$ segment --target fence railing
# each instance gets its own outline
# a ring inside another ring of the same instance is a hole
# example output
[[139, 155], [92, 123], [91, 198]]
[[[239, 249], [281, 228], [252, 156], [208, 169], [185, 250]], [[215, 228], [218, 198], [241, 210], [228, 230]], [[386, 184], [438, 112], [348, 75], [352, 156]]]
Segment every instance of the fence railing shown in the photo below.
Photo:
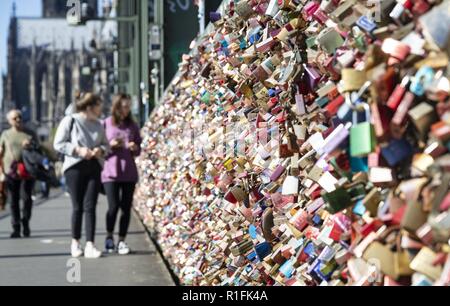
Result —
[[[189, 55], [195, 55], [198, 51], [197, 47], [200, 44], [204, 37], [208, 36], [214, 29], [214, 27], [213, 23], [209, 23], [204, 32], [201, 36], [199, 35], [197, 36], [195, 45], [188, 54]], [[177, 72], [168, 86], [165, 90], [163, 96], [156, 102], [156, 106], [153, 111], [155, 111], [160, 104], [164, 101], [164, 98], [171, 89], [172, 89], [174, 80], [176, 80], [180, 75], [180, 71], [177, 71]], [[216, 11], [220, 13], [223, 17], [224, 16], [226, 7], [227, 7], [232, 0], [223, 0], [219, 7]], [[151, 116], [150, 114], [150, 118], [151, 120]]]

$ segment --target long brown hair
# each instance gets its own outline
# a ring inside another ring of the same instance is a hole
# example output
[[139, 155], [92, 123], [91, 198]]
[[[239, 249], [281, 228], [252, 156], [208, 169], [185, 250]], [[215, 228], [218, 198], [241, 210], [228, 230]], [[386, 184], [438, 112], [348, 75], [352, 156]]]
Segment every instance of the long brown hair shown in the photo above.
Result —
[[[131, 101], [131, 99], [130, 95], [123, 93], [121, 93], [116, 95], [113, 99], [111, 112], [112, 116], [112, 121], [113, 125], [119, 125], [121, 121], [120, 115], [119, 110], [120, 112], [121, 105], [124, 100], [128, 100]], [[124, 118], [124, 123], [129, 124], [133, 123], [134, 119], [131, 113], [131, 111], [125, 119]]]

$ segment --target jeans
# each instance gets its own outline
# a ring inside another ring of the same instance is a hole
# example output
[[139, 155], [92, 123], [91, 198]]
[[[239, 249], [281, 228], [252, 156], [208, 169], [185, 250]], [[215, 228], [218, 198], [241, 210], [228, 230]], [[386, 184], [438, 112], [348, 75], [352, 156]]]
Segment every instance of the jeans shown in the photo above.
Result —
[[[34, 180], [17, 180], [7, 177], [7, 181], [6, 181], [8, 193], [8, 197], [10, 201], [11, 206], [12, 226], [15, 231], [20, 231], [21, 223], [28, 225], [32, 215], [32, 204], [33, 206], [32, 194], [35, 182]], [[20, 202], [21, 197], [24, 203], [21, 215]]]
[[106, 183], [104, 185], [109, 207], [106, 218], [107, 231], [109, 234], [113, 234], [119, 208], [122, 212], [120, 220], [119, 233], [119, 237], [124, 239], [127, 235], [130, 222], [131, 214], [131, 210], [136, 183], [122, 182], [112, 182]]
[[48, 182], [41, 181], [40, 183], [41, 187], [41, 191], [43, 199], [44, 198], [48, 198], [50, 193], [50, 186]]
[[68, 169], [65, 173], [66, 184], [71, 198], [73, 208], [72, 215], [72, 238], [78, 241], [81, 237], [83, 214], [85, 217], [86, 242], [94, 242], [95, 237], [96, 219], [96, 209], [101, 183], [100, 179], [101, 173], [101, 167], [97, 160], [91, 160], [87, 161], [83, 161]]

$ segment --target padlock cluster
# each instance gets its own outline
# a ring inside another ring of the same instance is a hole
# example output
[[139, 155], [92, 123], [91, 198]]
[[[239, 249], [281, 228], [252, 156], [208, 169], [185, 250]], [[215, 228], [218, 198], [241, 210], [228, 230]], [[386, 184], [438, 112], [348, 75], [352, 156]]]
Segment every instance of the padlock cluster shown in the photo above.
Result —
[[448, 285], [450, 281], [450, 172], [450, 88], [449, 75], [450, 1], [371, 1], [241, 0], [226, 2], [221, 10], [212, 14], [213, 26], [192, 48], [192, 53], [184, 56], [178, 74], [144, 129], [144, 153], [138, 158], [141, 180], [135, 199], [135, 207], [153, 233], [182, 285]]

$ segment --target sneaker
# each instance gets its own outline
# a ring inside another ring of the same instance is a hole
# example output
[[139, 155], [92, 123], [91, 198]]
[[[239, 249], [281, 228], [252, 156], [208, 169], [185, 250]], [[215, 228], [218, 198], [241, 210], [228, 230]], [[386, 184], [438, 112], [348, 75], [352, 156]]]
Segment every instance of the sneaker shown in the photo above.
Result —
[[101, 257], [102, 256], [102, 252], [98, 250], [92, 242], [88, 242], [86, 245], [84, 253], [85, 258], [92, 259], [96, 259]]
[[130, 254], [131, 251], [129, 247], [126, 243], [127, 242], [121, 241], [118, 246], [118, 251], [119, 255], [126, 255]]
[[78, 258], [82, 256], [83, 255], [83, 251], [79, 242], [72, 242], [71, 249], [71, 256], [74, 258]]
[[112, 238], [107, 238], [105, 242], [105, 249], [107, 253], [113, 253], [115, 250], [115, 246], [114, 239]]

